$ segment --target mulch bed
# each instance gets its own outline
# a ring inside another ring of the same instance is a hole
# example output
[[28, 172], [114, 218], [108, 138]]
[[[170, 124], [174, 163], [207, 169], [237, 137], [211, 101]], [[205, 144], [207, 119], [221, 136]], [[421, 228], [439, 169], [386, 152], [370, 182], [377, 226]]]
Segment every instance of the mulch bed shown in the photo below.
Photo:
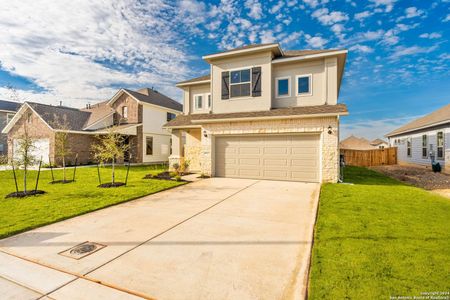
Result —
[[116, 187], [125, 186], [125, 183], [120, 182], [117, 182], [113, 183], [106, 183], [98, 185], [98, 187], [103, 188], [109, 188]]
[[4, 198], [23, 198], [29, 196], [33, 196], [43, 194], [47, 193], [46, 192], [41, 190], [30, 190], [32, 191], [23, 192], [25, 191], [15, 192], [11, 193], [5, 196], [7, 197]]
[[[173, 179], [175, 178], [171, 176], [171, 172], [165, 171], [166, 172], [162, 172], [156, 175], [148, 174], [146, 176], [145, 175], [143, 179], [151, 179], [168, 180], [174, 180], [176, 181], [176, 179]], [[183, 173], [181, 176], [192, 174], [193, 173]], [[178, 180], [181, 181], [187, 181], [185, 180]]]
[[421, 188], [429, 190], [440, 189], [450, 189], [450, 175], [443, 173], [434, 173], [430, 168], [409, 166], [391, 165], [386, 166], [381, 166], [371, 167], [371, 169], [378, 171], [386, 175], [394, 178], [401, 181]]
[[74, 182], [74, 180], [57, 180], [50, 182], [50, 184], [65, 184]]

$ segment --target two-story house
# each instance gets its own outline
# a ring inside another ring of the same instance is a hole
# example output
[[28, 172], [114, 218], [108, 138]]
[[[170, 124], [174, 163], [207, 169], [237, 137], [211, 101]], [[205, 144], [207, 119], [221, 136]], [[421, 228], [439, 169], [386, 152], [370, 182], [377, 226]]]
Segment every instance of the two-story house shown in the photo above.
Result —
[[12, 119], [20, 106], [20, 103], [10, 101], [0, 100], [0, 151], [0, 155], [7, 155], [7, 149], [8, 151], [7, 142], [7, 134], [5, 134], [1, 133], [1, 132]]
[[182, 105], [176, 101], [150, 88], [146, 88], [136, 91], [121, 89], [109, 100], [79, 109], [61, 106], [55, 106], [29, 102], [25, 102], [20, 108], [9, 124], [2, 131], [8, 135], [8, 144], [11, 158], [25, 129], [34, 141], [33, 153], [38, 158], [42, 158], [43, 162], [59, 163], [58, 159], [55, 154], [55, 136], [62, 131], [68, 133], [68, 144], [72, 153], [65, 159], [70, 163], [74, 163], [77, 155], [79, 164], [85, 164], [93, 161], [91, 150], [92, 144], [96, 142], [96, 137], [103, 134], [107, 134], [109, 128], [115, 125], [117, 131], [125, 137], [125, 142], [129, 144], [130, 150], [125, 153], [125, 158], [135, 163], [156, 163], [169, 161], [171, 135], [167, 131], [162, 129], [162, 125], [171, 120], [182, 111]]
[[191, 171], [198, 171], [210, 176], [318, 182], [337, 182], [339, 173], [339, 117], [348, 114], [346, 105], [337, 103], [347, 54], [347, 50], [304, 50], [284, 51], [277, 43], [269, 44], [251, 45], [219, 53], [204, 56], [203, 59], [210, 64], [210, 74], [178, 83], [184, 94], [184, 112], [164, 126], [172, 131], [172, 154], [169, 158], [171, 165], [188, 159]]

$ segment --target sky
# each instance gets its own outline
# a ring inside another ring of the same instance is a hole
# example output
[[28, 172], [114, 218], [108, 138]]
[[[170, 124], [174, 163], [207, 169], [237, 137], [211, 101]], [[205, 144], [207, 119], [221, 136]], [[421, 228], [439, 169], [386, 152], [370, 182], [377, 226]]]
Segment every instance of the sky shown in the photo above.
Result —
[[[95, 1], [81, 0], [26, 0], [20, 1], [0, 0], [0, 99], [8, 100], [33, 101], [57, 105], [61, 101], [65, 106], [81, 107], [111, 98], [119, 88], [137, 89], [143, 87], [151, 87], [181, 102], [183, 93], [174, 86], [176, 82], [207, 74], [210, 66], [200, 58], [204, 55], [253, 43], [279, 42], [283, 49], [349, 49], [339, 101], [348, 105], [350, 115], [341, 118], [341, 139], [351, 134], [372, 139], [382, 136], [403, 124], [450, 103], [450, 0], [272, 0], [234, 0], [208, 1], [186, 0], [99, 0]], [[17, 91], [12, 93], [11, 86]]]

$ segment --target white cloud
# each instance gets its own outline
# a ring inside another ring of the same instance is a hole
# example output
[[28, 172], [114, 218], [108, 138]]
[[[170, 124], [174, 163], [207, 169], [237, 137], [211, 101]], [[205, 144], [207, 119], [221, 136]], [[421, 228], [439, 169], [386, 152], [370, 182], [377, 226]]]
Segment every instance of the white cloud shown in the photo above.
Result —
[[332, 25], [339, 22], [346, 21], [349, 19], [348, 15], [342, 12], [338, 11], [334, 11], [330, 12], [327, 8], [320, 8], [322, 9], [318, 9], [311, 14], [312, 17], [317, 19], [322, 25]]
[[274, 36], [274, 32], [271, 30], [264, 30], [260, 32], [260, 37], [261, 43], [272, 43], [276, 41], [276, 38]]
[[307, 34], [305, 34], [305, 39], [308, 46], [312, 48], [323, 48], [328, 42], [329, 41], [319, 36], [316, 36], [312, 37], [311, 35]]
[[375, 50], [374, 49], [368, 46], [364, 45], [357, 44], [349, 48], [350, 51], [354, 51], [364, 53], [371, 53]]
[[161, 1], [154, 1], [147, 3], [135, 3], [128, 0], [115, 1], [110, 3], [85, 1], [67, 1], [36, 1], [26, 4], [12, 1], [4, 4], [0, 12], [2, 39], [0, 50], [0, 59], [3, 69], [17, 76], [24, 77], [46, 90], [41, 95], [42, 99], [53, 99], [55, 104], [61, 100], [68, 105], [82, 106], [88, 101], [103, 100], [111, 97], [119, 86], [130, 87], [154, 86], [170, 96], [179, 97], [178, 92], [172, 87], [175, 81], [183, 79], [188, 72], [185, 62], [187, 55], [182, 48], [173, 44], [173, 39], [180, 37], [174, 32], [170, 20], [163, 18], [163, 12], [172, 8]]
[[329, 0], [303, 0], [303, 2], [312, 8], [316, 8], [318, 5], [325, 4], [329, 2]]
[[443, 19], [443, 22], [447, 22], [450, 21], [450, 14], [446, 14], [448, 15]]
[[284, 2], [280, 0], [277, 4], [270, 8], [269, 12], [272, 14], [274, 14], [278, 12], [283, 6], [284, 4]]
[[354, 16], [354, 17], [356, 20], [361, 21], [366, 18], [370, 17], [373, 14], [369, 11], [362, 11], [364, 12], [356, 13]]
[[370, 0], [370, 2], [374, 3], [374, 4], [376, 7], [383, 6], [385, 7], [385, 12], [391, 12], [394, 6], [394, 3], [397, 1], [395, 0]]
[[250, 10], [249, 11], [248, 16], [256, 20], [258, 20], [262, 18], [263, 16], [262, 7], [261, 3], [257, 0], [247, 0], [245, 3], [245, 7]]
[[404, 56], [416, 55], [418, 54], [429, 53], [437, 49], [437, 46], [430, 47], [426, 47], [412, 46], [411, 47], [397, 46], [394, 51], [390, 57], [392, 59], [397, 59]]
[[433, 39], [437, 39], [442, 37], [442, 35], [441, 34], [436, 32], [431, 32], [433, 33], [424, 33], [419, 36], [420, 38]]
[[417, 7], [410, 7], [406, 9], [405, 10], [406, 14], [406, 18], [412, 18], [420, 16], [424, 14], [424, 11], [416, 8]]

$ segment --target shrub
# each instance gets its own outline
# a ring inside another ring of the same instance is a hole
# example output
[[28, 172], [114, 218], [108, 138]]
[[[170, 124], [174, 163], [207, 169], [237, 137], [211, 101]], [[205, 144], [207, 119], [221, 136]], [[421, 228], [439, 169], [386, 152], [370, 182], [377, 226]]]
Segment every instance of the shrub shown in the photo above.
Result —
[[441, 172], [442, 169], [440, 163], [434, 163], [433, 162], [432, 167], [433, 172], [438, 173], [436, 172]]

